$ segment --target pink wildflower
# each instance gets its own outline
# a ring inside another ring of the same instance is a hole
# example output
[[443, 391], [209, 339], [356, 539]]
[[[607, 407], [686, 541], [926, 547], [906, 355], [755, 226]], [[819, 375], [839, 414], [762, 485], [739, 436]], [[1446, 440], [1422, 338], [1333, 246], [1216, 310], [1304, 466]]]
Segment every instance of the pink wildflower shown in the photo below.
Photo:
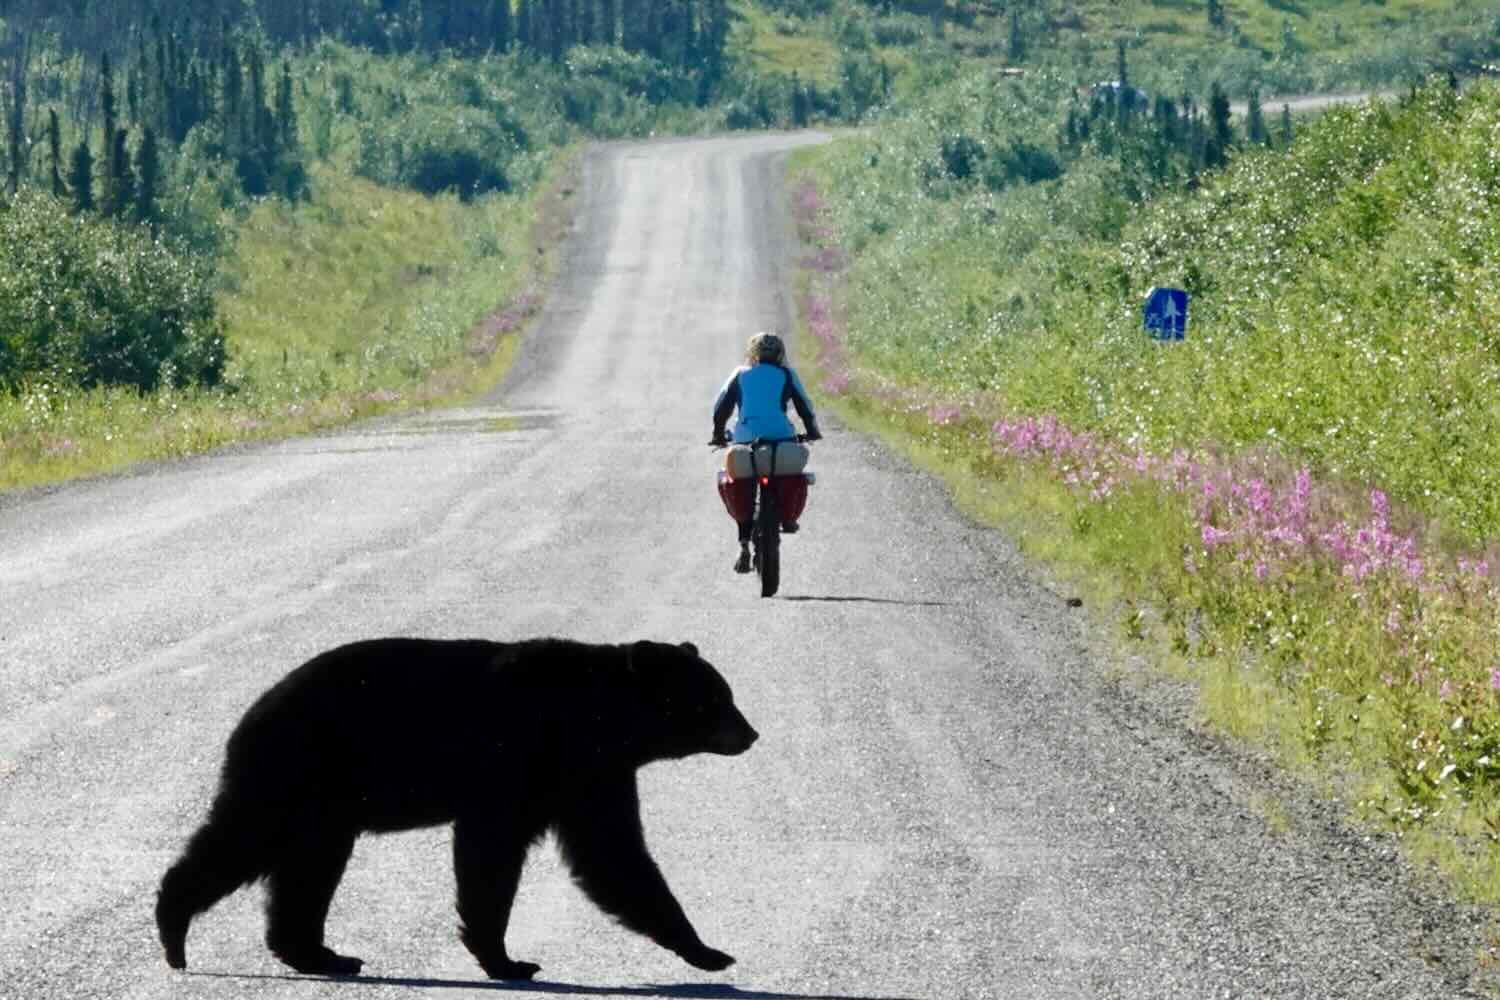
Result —
[[1203, 524], [1201, 535], [1204, 546], [1210, 550], [1230, 538], [1233, 532], [1219, 529], [1210, 524]]

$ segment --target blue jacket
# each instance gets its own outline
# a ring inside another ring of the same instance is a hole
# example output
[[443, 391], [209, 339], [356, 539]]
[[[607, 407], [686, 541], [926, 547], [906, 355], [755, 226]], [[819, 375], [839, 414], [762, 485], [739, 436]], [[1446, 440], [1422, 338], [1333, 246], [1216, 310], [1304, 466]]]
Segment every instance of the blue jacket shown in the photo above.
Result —
[[733, 441], [745, 443], [758, 439], [791, 439], [797, 433], [786, 412], [788, 402], [794, 406], [809, 436], [819, 436], [815, 414], [810, 400], [795, 372], [779, 365], [763, 362], [753, 366], [744, 365], [735, 370], [718, 394], [713, 411], [714, 437], [721, 437], [728, 421], [738, 407], [739, 415], [733, 431]]

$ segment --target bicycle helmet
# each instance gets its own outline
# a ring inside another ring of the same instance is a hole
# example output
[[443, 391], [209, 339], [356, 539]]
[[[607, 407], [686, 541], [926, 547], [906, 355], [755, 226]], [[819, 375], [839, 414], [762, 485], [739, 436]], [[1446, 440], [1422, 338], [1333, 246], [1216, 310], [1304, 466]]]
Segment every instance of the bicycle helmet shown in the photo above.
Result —
[[786, 349], [783, 340], [774, 333], [760, 332], [751, 337], [747, 343], [746, 356], [750, 363], [764, 362], [784, 366], [786, 359]]

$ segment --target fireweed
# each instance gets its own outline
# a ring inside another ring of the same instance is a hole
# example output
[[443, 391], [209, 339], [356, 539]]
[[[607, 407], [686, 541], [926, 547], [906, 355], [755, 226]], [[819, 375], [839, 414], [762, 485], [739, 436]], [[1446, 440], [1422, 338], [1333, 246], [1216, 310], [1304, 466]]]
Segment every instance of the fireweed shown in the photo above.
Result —
[[[1006, 415], [1003, 399], [940, 400], [920, 387], [895, 384], [851, 360], [837, 303], [846, 257], [826, 223], [815, 181], [804, 177], [793, 194], [793, 216], [806, 246], [801, 316], [818, 345], [823, 390], [834, 397], [857, 393], [940, 434], [965, 433], [977, 425], [992, 461], [1040, 474], [1072, 498], [1075, 531], [1095, 530], [1113, 514], [1136, 555], [1170, 570], [1153, 574], [1126, 598], [1156, 604], [1173, 649], [1189, 658], [1216, 657], [1239, 666], [1240, 683], [1269, 686], [1297, 719], [1302, 750], [1314, 759], [1336, 755], [1363, 768], [1371, 780], [1359, 805], [1402, 829], [1458, 808], [1479, 819], [1467, 827], [1500, 842], [1500, 592], [1486, 552], [1455, 553], [1427, 545], [1419, 518], [1397, 516], [1384, 492], [1324, 480], [1271, 454], [1221, 456], [1207, 448], [1158, 454], [1070, 426], [1054, 415]], [[1142, 509], [1149, 510], [1150, 530], [1141, 530]]]

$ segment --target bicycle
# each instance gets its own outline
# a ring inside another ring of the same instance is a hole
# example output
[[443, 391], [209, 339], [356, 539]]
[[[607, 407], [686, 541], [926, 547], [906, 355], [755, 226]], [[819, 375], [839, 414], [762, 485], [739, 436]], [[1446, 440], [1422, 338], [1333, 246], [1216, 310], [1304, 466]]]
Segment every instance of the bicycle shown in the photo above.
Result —
[[[804, 471], [808, 436], [797, 435], [789, 439], [758, 439], [740, 446], [748, 453], [749, 469], [744, 469], [741, 457], [738, 477], [728, 468], [719, 472], [719, 491], [727, 511], [738, 522], [752, 520], [753, 566], [760, 580], [762, 597], [773, 597], [779, 588], [781, 564], [780, 547], [783, 523], [797, 520], [805, 507], [808, 487], [815, 482], [815, 475]], [[778, 449], [789, 444], [801, 445], [803, 452], [786, 463], [786, 467], [796, 466], [796, 471], [778, 472]], [[737, 459], [732, 455], [726, 465], [734, 468]], [[730, 447], [726, 443], [710, 442], [714, 447]]]

